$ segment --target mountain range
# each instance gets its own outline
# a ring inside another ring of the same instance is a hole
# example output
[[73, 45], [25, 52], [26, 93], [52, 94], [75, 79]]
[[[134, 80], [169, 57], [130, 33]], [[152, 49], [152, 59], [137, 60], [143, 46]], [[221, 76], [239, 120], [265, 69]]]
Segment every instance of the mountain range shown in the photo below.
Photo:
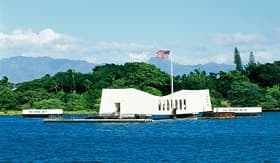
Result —
[[31, 57], [15, 56], [17, 57], [13, 57], [0, 60], [0, 75], [1, 77], [6, 76], [8, 77], [10, 82], [18, 83], [19, 82], [27, 81], [42, 77], [47, 74], [52, 75], [53, 75], [58, 72], [61, 72], [66, 71], [70, 69], [74, 69], [75, 71], [80, 72], [86, 73], [92, 71], [92, 70], [95, 66], [94, 64], [86, 62], [86, 61], [75, 60], [61, 59], [55, 59], [48, 57]]
[[[79, 60], [59, 59], [55, 59], [48, 57], [31, 57], [17, 56], [15, 57], [7, 58], [0, 60], [0, 77], [7, 76], [10, 82], [16, 83], [21, 82], [32, 80], [38, 78], [40, 78], [46, 74], [53, 75], [58, 72], [64, 72], [70, 69], [74, 69], [77, 72], [87, 73], [92, 71], [92, 69], [97, 65], [95, 64], [84, 61]], [[210, 72], [229, 71], [234, 69], [235, 67], [234, 65], [220, 64], [212, 62], [207, 64], [185, 65], [173, 63], [174, 71], [174, 75], [188, 74], [194, 70], [198, 69], [202, 71]], [[168, 60], [152, 57], [146, 62], [155, 65], [163, 71], [170, 73], [170, 61]]]
[[[206, 64], [187, 65], [184, 65], [176, 63], [173, 63], [173, 71], [174, 75], [179, 75], [188, 74], [194, 70], [197, 69], [201, 71], [205, 71], [209, 73], [210, 72], [217, 73], [220, 71], [224, 71], [226, 72], [235, 69], [235, 65], [221, 64], [219, 64], [214, 62], [210, 62]], [[170, 73], [170, 60], [163, 59], [154, 57], [153, 57], [148, 60], [148, 63], [156, 65], [159, 68], [163, 71]]]

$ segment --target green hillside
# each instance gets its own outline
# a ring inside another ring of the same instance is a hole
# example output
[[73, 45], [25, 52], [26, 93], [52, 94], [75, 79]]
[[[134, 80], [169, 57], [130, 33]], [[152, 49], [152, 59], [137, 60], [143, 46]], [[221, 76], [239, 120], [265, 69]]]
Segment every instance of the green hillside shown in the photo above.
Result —
[[[127, 63], [123, 65], [108, 64], [101, 66], [96, 66], [91, 73], [80, 73], [70, 69], [65, 72], [59, 72], [52, 76], [46, 75], [41, 78], [27, 82], [17, 83], [19, 84], [10, 83], [8, 77], [3, 77], [0, 81], [0, 107], [2, 112], [34, 108], [60, 108], [66, 111], [83, 112], [91, 112], [98, 111], [101, 98], [101, 92], [103, 88], [136, 88], [155, 95], [165, 95], [170, 93], [170, 76], [153, 65], [144, 63]], [[247, 65], [242, 69], [227, 72], [211, 73], [207, 73], [203, 71], [195, 70], [188, 75], [174, 76], [174, 85], [175, 91], [183, 89], [209, 89], [211, 94], [212, 106], [261, 106], [265, 110], [275, 110], [280, 109], [280, 62], [273, 63], [260, 64], [252, 63]]]

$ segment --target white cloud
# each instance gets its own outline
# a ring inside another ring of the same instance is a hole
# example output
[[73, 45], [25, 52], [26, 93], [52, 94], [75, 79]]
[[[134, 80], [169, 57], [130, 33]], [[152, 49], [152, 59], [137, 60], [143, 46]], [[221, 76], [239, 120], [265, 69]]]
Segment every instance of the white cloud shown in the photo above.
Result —
[[144, 45], [135, 43], [115, 42], [99, 42], [99, 43], [92, 45], [88, 45], [85, 49], [84, 47], [83, 53], [91, 54], [95, 54], [95, 59], [99, 62], [116, 63], [120, 63], [136, 61], [144, 61], [148, 59], [150, 57], [149, 54], [154, 51], [154, 47], [150, 45]]
[[[262, 44], [253, 44], [249, 46], [244, 45], [238, 47], [240, 51], [241, 59], [242, 57], [242, 62], [245, 64], [249, 62], [249, 55], [251, 51], [254, 53], [255, 58], [256, 62], [264, 63], [271, 62], [275, 61], [280, 60], [280, 54], [279, 50], [280, 44], [278, 43], [266, 43], [266, 42]], [[233, 50], [232, 53], [233, 55]]]
[[257, 33], [252, 33], [246, 34], [238, 32], [236, 33], [230, 34], [220, 33], [216, 33], [212, 35], [212, 39], [214, 43], [221, 45], [231, 45], [236, 44], [234, 45], [243, 44], [250, 44], [264, 41], [265, 39], [266, 38], [262, 35]]
[[39, 43], [42, 44], [53, 42], [55, 40], [56, 40], [60, 39], [61, 35], [57, 33], [56, 33], [51, 29], [46, 29], [44, 30], [39, 32], [38, 37]]
[[183, 56], [177, 56], [172, 58], [174, 58], [174, 62], [182, 64], [191, 65], [202, 64], [206, 64], [210, 62], [213, 62], [223, 64], [233, 64], [233, 51], [229, 51], [224, 53], [214, 53], [211, 51], [206, 51], [203, 53], [195, 53], [197, 54], [190, 53]]
[[256, 47], [253, 51], [257, 62], [258, 61], [262, 63], [277, 61], [280, 61], [280, 52], [279, 50], [280, 44], [278, 43], [271, 45], [265, 45], [258, 47]]
[[140, 61], [146, 60], [148, 52], [153, 50], [153, 46], [147, 45], [143, 45], [135, 43], [117, 42], [100, 42], [95, 44], [83, 41], [68, 35], [61, 33], [56, 32], [52, 29], [48, 28], [41, 31], [37, 32], [32, 31], [31, 29], [23, 30], [22, 29], [16, 30], [10, 33], [0, 33], [0, 50], [3, 55], [0, 57], [9, 57], [18, 55], [35, 57], [38, 56], [47, 56], [55, 58], [61, 58], [76, 59], [85, 60], [90, 62], [101, 63], [107, 62], [122, 63], [129, 61], [133, 58]]
[[[256, 61], [259, 62], [263, 63], [277, 61], [275, 60], [280, 60], [280, 54], [279, 50], [280, 44], [277, 40], [279, 40], [278, 36], [280, 36], [280, 27], [279, 29], [275, 29], [273, 34], [272, 35], [257, 33], [250, 33], [246, 34], [238, 32], [229, 34], [221, 33], [216, 33], [212, 35], [211, 39], [212, 43], [215, 43], [211, 46], [216, 46], [218, 45], [217, 49], [219, 49], [225, 52], [225, 54], [228, 53], [227, 55], [220, 55], [220, 58], [216, 58], [216, 60], [224, 60], [233, 63], [233, 50], [235, 46], [237, 46], [240, 52], [241, 57], [244, 64], [248, 63], [248, 59], [249, 57], [250, 51], [253, 51], [255, 56]], [[208, 58], [215, 59], [215, 55], [214, 55]]]
[[[72, 37], [54, 32], [52, 29], [45, 29], [41, 31], [38, 33], [33, 32], [31, 29], [25, 30], [18, 29], [20, 30], [14, 30], [11, 34], [1, 33], [0, 34], [0, 48], [5, 51], [9, 53], [16, 53], [16, 55], [23, 54], [23, 53], [27, 54], [31, 54], [35, 51], [38, 52], [46, 50], [59, 51], [64, 51], [67, 47], [67, 49], [71, 48], [72, 44], [75, 44], [76, 42]], [[41, 54], [36, 54], [39, 55]]]
[[133, 62], [143, 62], [147, 61], [150, 57], [150, 55], [146, 52], [142, 52], [144, 53], [130, 53], [129, 56], [129, 60]]
[[100, 42], [91, 48], [96, 51], [129, 51], [142, 50], [140, 51], [146, 50], [150, 50], [152, 46], [142, 45], [134, 43], [117, 42]]
[[[35, 32], [30, 29], [24, 30], [20, 29], [7, 33], [0, 32], [0, 59], [3, 58], [20, 55], [33, 57], [42, 56], [48, 56], [54, 58], [63, 58], [85, 60], [94, 63], [121, 63], [135, 61], [146, 61], [153, 56], [155, 51], [159, 49], [159, 45], [148, 45], [131, 42], [108, 42], [104, 41], [95, 43], [87, 42], [66, 34], [57, 32], [50, 28], [46, 28], [38, 32]], [[280, 56], [279, 51], [280, 43], [274, 40], [270, 41], [273, 38], [260, 34], [255, 33], [247, 34], [238, 33], [227, 34], [219, 33], [212, 35], [211, 40], [207, 44], [191, 45], [186, 44], [183, 46], [176, 47], [176, 45], [168, 46], [174, 54], [173, 61], [184, 64], [202, 64], [212, 62], [233, 64], [233, 51], [235, 46], [239, 47], [243, 63], [247, 63], [248, 57], [251, 50], [255, 53], [256, 61], [265, 62], [280, 60]], [[278, 37], [276, 34], [272, 37]]]

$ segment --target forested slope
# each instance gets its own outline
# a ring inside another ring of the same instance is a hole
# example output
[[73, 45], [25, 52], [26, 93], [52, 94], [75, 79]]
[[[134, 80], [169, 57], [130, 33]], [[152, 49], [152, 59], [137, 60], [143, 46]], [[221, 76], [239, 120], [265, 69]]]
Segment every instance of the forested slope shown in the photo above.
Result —
[[[14, 110], [18, 110], [30, 108], [60, 108], [66, 111], [76, 111], [80, 110], [97, 111], [99, 107], [101, 96], [101, 92], [103, 88], [136, 88], [150, 93], [156, 95], [165, 95], [170, 93], [170, 76], [153, 65], [144, 63], [127, 63], [123, 65], [108, 64], [101, 66], [96, 66], [91, 73], [80, 73], [70, 69], [65, 72], [59, 72], [52, 76], [46, 75], [39, 79], [16, 84], [10, 83], [8, 77], [4, 76], [0, 81], [0, 107], [1, 111]], [[241, 70], [235, 70], [227, 72], [211, 73], [207, 73], [203, 71], [195, 70], [188, 75], [174, 76], [174, 85], [175, 91], [183, 89], [210, 89], [212, 104], [214, 106], [260, 106], [266, 109], [280, 109], [280, 62], [275, 62], [266, 64], [252, 63], [247, 65]]]

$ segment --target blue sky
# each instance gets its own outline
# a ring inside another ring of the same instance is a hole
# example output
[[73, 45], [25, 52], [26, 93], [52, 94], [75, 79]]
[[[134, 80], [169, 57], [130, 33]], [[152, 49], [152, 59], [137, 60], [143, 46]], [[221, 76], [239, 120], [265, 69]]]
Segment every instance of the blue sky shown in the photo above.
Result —
[[233, 52], [235, 45], [239, 48], [243, 62], [247, 63], [250, 51], [254, 52], [256, 60], [263, 63], [280, 60], [280, 24], [279, 13], [280, 1], [274, 0], [151, 0], [117, 0], [83, 0], [79, 1], [57, 0], [40, 1], [36, 0], [0, 0], [0, 59], [18, 55], [27, 56], [47, 56], [55, 58], [62, 58], [86, 60], [95, 63], [121, 63], [135, 61], [145, 61], [154, 56], [155, 52], [160, 49], [166, 49], [171, 50], [175, 62], [186, 64], [200, 64], [211, 62], [233, 64]]

